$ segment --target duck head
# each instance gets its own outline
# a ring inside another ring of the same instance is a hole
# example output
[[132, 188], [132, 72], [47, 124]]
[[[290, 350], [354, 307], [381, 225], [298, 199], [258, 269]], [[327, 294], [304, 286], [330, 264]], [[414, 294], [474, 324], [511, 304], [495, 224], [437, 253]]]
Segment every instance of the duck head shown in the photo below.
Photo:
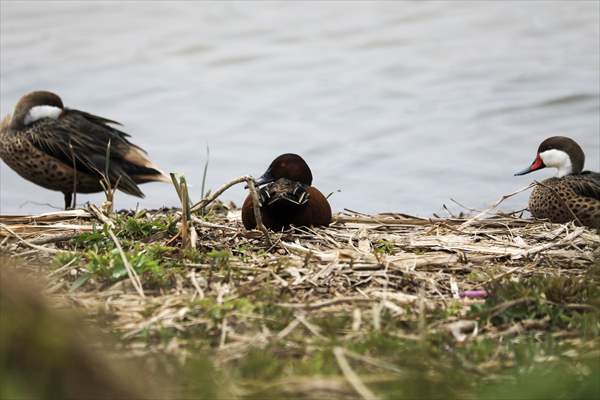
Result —
[[295, 154], [287, 153], [279, 156], [272, 162], [264, 174], [256, 180], [256, 184], [260, 186], [277, 180], [281, 178], [286, 178], [290, 180], [302, 183], [308, 186], [312, 185], [312, 173], [306, 162], [300, 156]]
[[64, 106], [60, 97], [52, 92], [44, 91], [34, 91], [23, 96], [17, 103], [11, 118], [10, 124], [13, 129], [21, 129], [41, 119], [46, 118], [58, 119], [64, 110]]
[[527, 168], [515, 174], [515, 176], [524, 175], [534, 171], [548, 167], [556, 168], [558, 171], [558, 177], [561, 177], [572, 174], [579, 174], [583, 169], [585, 157], [582, 148], [573, 140], [567, 137], [561, 136], [554, 136], [543, 141], [540, 145], [537, 151], [536, 157], [531, 165]]

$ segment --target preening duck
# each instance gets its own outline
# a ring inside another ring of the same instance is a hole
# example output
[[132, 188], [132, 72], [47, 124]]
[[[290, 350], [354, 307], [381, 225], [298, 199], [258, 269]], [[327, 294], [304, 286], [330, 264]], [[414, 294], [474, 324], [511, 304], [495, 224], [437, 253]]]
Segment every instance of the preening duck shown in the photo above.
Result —
[[[145, 197], [137, 184], [155, 181], [171, 182], [170, 178], [151, 161], [144, 150], [127, 139], [129, 135], [115, 127], [120, 123], [79, 110], [66, 108], [58, 95], [47, 91], [35, 91], [24, 96], [18, 101], [12, 114], [5, 117], [0, 126], [0, 158], [15, 171], [24, 178], [47, 189], [60, 191], [64, 194], [65, 208], [73, 207], [73, 193], [90, 193], [103, 191], [101, 180], [107, 171], [111, 185], [126, 193], [139, 197]], [[107, 161], [107, 151], [110, 142], [109, 156]]]

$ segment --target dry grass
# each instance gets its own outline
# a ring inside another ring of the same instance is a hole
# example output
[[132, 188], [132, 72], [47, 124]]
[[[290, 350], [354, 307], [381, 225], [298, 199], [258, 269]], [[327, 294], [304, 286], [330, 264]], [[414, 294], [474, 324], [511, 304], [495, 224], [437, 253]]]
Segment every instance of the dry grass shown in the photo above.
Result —
[[[351, 212], [337, 213], [331, 226], [324, 228], [299, 228], [266, 236], [258, 231], [246, 232], [241, 224], [239, 209], [217, 202], [202, 205], [206, 215], [183, 219], [195, 230], [194, 243], [189, 244], [190, 235], [181, 240], [181, 222], [172, 232], [156, 230], [131, 237], [126, 220], [153, 225], [156, 220], [178, 221], [181, 217], [179, 210], [146, 211], [128, 218], [121, 214], [109, 217], [96, 208], [50, 213], [38, 216], [0, 216], [0, 244], [2, 251], [23, 258], [60, 261], [63, 265], [42, 271], [48, 279], [47, 290], [61, 307], [78, 307], [94, 318], [103, 318], [123, 342], [122, 358], [170, 355], [183, 365], [200, 349], [209, 353], [217, 366], [224, 367], [254, 355], [255, 349], [267, 349], [278, 357], [297, 360], [313, 357], [323, 345], [332, 351], [327, 363], [340, 368], [335, 375], [325, 368], [308, 381], [309, 373], [279, 372], [274, 381], [261, 374], [259, 383], [244, 376], [228, 394], [238, 396], [265, 393], [316, 393], [375, 398], [409, 366], [375, 351], [352, 352], [374, 334], [418, 346], [444, 338], [440, 345], [451, 359], [470, 374], [489, 380], [517, 361], [505, 359], [509, 350], [502, 348], [478, 358], [462, 352], [461, 345], [485, 341], [508, 342], [514, 337], [539, 333], [572, 342], [578, 357], [591, 350], [599, 352], [597, 336], [586, 336], [585, 330], [555, 323], [550, 312], [538, 312], [542, 308], [555, 306], [571, 318], [575, 312], [598, 312], [599, 303], [569, 294], [565, 285], [586, 280], [600, 254], [599, 233], [573, 224], [553, 224], [503, 215], [426, 219], [397, 214], [365, 215]], [[90, 270], [90, 253], [114, 254], [106, 269], [120, 256], [133, 265], [117, 280]], [[506, 294], [506, 285], [556, 279], [562, 283], [550, 283], [540, 292], [516, 289], [512, 298]], [[150, 279], [151, 273], [133, 259], [137, 253], [155, 257], [162, 280]], [[82, 233], [97, 233], [100, 241], [111, 237], [118, 250], [110, 244], [87, 246], [78, 241]], [[161, 247], [160, 257], [150, 255], [151, 245]], [[516, 310], [524, 311], [517, 317], [503, 318]], [[552, 299], [553, 284], [560, 286], [558, 295]], [[87, 276], [81, 287], [74, 283]], [[595, 319], [591, 330], [599, 328]]]

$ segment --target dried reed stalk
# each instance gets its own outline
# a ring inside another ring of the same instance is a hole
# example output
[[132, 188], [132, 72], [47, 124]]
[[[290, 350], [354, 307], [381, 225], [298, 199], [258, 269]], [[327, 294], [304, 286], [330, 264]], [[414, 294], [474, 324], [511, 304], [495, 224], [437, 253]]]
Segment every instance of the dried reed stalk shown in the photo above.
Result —
[[140, 297], [144, 298], [145, 296], [142, 284], [138, 275], [134, 268], [131, 265], [122, 247], [120, 242], [114, 233], [113, 229], [114, 223], [99, 210], [93, 203], [90, 207], [90, 211], [102, 222], [106, 225], [109, 235], [117, 248], [129, 278], [134, 288], [137, 292]]
[[527, 190], [535, 186], [535, 183], [532, 183], [527, 186], [511, 193], [506, 195], [501, 196], [494, 204], [473, 217], [469, 219], [459, 226], [458, 230], [462, 230], [471, 225], [485, 216], [491, 211], [495, 209], [505, 200]]
[[[247, 185], [253, 200], [253, 209], [257, 228], [263, 233], [266, 242], [270, 247], [271, 243], [268, 231], [262, 222], [262, 219], [259, 206], [258, 194], [255, 186], [254, 179], [250, 176], [242, 176], [231, 181], [223, 185], [208, 197], [198, 202], [191, 207], [190, 212], [193, 212], [202, 209], [214, 201], [229, 188], [239, 183], [246, 182]], [[180, 219], [176, 219], [177, 222]]]
[[350, 366], [345, 356], [344, 351], [341, 347], [335, 347], [333, 350], [334, 355], [339, 366], [344, 376], [360, 396], [365, 400], [376, 400], [377, 398], [364, 384], [359, 377], [353, 370]]
[[182, 241], [182, 247], [190, 249], [196, 249], [197, 233], [194, 227], [190, 207], [190, 202], [187, 183], [185, 177], [181, 176], [178, 181], [175, 174], [171, 173], [170, 175], [175, 188], [181, 203], [182, 210], [181, 212], [180, 233]]

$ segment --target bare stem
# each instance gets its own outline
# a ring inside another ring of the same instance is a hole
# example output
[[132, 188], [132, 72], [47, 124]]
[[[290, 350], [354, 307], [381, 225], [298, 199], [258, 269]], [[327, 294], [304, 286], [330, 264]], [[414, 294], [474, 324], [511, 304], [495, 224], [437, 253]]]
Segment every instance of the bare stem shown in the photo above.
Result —
[[252, 198], [252, 203], [256, 226], [259, 230], [263, 232], [265, 239], [270, 247], [271, 243], [267, 228], [264, 225], [262, 221], [262, 216], [259, 204], [260, 204], [258, 194], [256, 190], [255, 183], [253, 179], [248, 179], [247, 183], [250, 194]]
[[510, 194], [504, 195], [500, 198], [491, 206], [463, 223], [459, 227], [459, 229], [463, 229], [469, 226], [480, 219], [486, 215], [492, 210], [499, 206], [503, 201], [518, 194], [531, 188], [536, 184], [534, 182], [525, 187], [518, 190]]
[[130, 280], [140, 297], [144, 298], [145, 296], [141, 282], [137, 273], [134, 269], [129, 262], [125, 253], [118, 239], [114, 233], [111, 226], [108, 226], [108, 232], [110, 236], [118, 250], [125, 267]]
[[72, 142], [69, 142], [69, 146], [71, 154], [73, 165], [73, 172], [74, 170], [73, 179], [73, 198], [72, 203], [69, 207], [74, 209], [76, 208], [77, 194], [77, 173], [76, 160], [73, 147], [71, 143]]
[[60, 253], [64, 253], [75, 254], [75, 252], [65, 250], [61, 250], [49, 248], [42, 246], [37, 245], [23, 238], [18, 234], [6, 225], [1, 223], [0, 224], [0, 229], [4, 229], [16, 238], [21, 242], [33, 249], [49, 253], [55, 254]]
[[[246, 175], [235, 179], [223, 185], [208, 197], [199, 201], [190, 208], [190, 213], [203, 208], [214, 201], [224, 192], [231, 187], [242, 182], [246, 182], [247, 185], [253, 200], [253, 209], [257, 228], [263, 233], [268, 244], [271, 245], [271, 241], [267, 229], [262, 222], [258, 197], [254, 180], [251, 176]], [[176, 217], [176, 222], [180, 219]]]
[[114, 233], [113, 229], [114, 223], [99, 210], [95, 205], [91, 204], [89, 208], [92, 213], [102, 222], [106, 225], [109, 235], [113, 241], [118, 250], [126, 270], [129, 278], [132, 284], [140, 296], [140, 297], [144, 298], [145, 296], [141, 282], [137, 273], [131, 265], [118, 239]]
[[[210, 151], [208, 146], [207, 144], [206, 151], [206, 157], [207, 157], [206, 161], [204, 165], [202, 181], [201, 188], [201, 197], [204, 198], [205, 194], [206, 181], [208, 166], [209, 165]], [[202, 214], [204, 214], [204, 210], [202, 210]]]
[[107, 143], [105, 158], [105, 169], [103, 175], [101, 172], [101, 178], [100, 183], [104, 191], [107, 200], [103, 203], [102, 207], [106, 214], [112, 214], [113, 208], [114, 191], [115, 191], [121, 177], [118, 178], [114, 189], [112, 186], [110, 179], [110, 156], [111, 140], [109, 139]]
[[196, 248], [197, 235], [193, 225], [193, 221], [191, 217], [190, 204], [187, 184], [185, 177], [181, 176], [178, 181], [176, 175], [172, 173], [170, 175], [181, 203], [182, 207], [180, 232], [182, 240], [182, 246], [186, 248]]
[[378, 398], [363, 384], [359, 377], [350, 366], [345, 356], [344, 351], [341, 347], [335, 347], [333, 350], [334, 355], [339, 366], [343, 374], [346, 379], [361, 397], [366, 400], [374, 400]]
[[223, 185], [208, 197], [201, 200], [192, 206], [190, 210], [192, 212], [196, 211], [206, 206], [211, 203], [215, 200], [224, 192], [231, 187], [235, 185], [243, 182], [247, 182], [249, 180], [253, 180], [253, 178], [249, 176], [242, 176], [231, 181]]

